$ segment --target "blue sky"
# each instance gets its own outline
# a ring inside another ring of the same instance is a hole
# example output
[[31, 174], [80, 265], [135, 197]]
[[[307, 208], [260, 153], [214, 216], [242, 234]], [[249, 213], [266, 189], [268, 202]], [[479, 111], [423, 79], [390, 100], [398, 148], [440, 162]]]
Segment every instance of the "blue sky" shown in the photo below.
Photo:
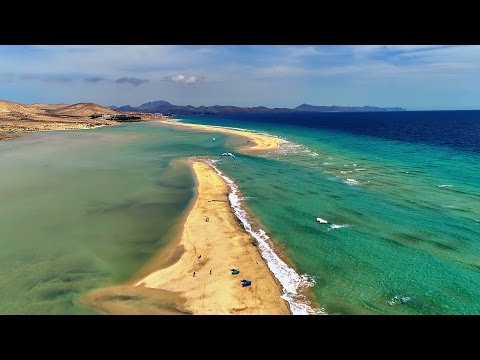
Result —
[[23, 103], [62, 103], [93, 102], [103, 105], [139, 105], [148, 101], [165, 100], [178, 105], [223, 105], [283, 107], [294, 107], [302, 103], [317, 105], [404, 107], [410, 110], [445, 109], [480, 109], [480, 46], [406, 45], [386, 46], [382, 45], [296, 46], [236, 45], [232, 46], [208, 45], [183, 46], [161, 45], [110, 45], [53, 45], [15, 46], [1, 45], [0, 50], [0, 99]]

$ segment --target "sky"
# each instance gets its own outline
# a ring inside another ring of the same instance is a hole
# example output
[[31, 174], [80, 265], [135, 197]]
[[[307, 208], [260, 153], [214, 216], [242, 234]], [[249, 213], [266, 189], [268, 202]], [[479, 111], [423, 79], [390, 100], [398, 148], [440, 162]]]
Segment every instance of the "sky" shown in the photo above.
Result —
[[104, 106], [139, 105], [150, 101], [164, 100], [177, 105], [220, 105], [286, 107], [292, 108], [304, 103], [315, 105], [401, 107], [411, 110], [437, 110], [480, 109], [480, 46], [472, 45], [314, 45], [196, 45], [192, 46], [162, 45], [0, 45], [0, 99], [22, 103], [64, 103], [93, 102]]

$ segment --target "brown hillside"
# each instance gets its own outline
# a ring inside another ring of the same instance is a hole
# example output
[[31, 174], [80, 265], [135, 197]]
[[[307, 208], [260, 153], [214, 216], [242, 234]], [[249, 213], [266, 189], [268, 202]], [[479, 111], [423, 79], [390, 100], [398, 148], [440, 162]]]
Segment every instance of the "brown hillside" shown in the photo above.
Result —
[[53, 110], [64, 107], [68, 106], [68, 104], [47, 104], [38, 103], [34, 104], [28, 105], [29, 108], [33, 108], [45, 110]]
[[6, 101], [0, 100], [0, 113], [1, 115], [14, 114], [23, 114], [27, 115], [44, 114], [45, 112], [44, 110], [37, 108], [32, 108], [25, 105], [20, 104], [13, 102]]
[[13, 133], [29, 131], [58, 130], [75, 129], [89, 129], [93, 127], [119, 124], [117, 121], [98, 118], [92, 119], [89, 117], [94, 114], [119, 114], [117, 112], [96, 104], [90, 103], [83, 103], [71, 105], [55, 104], [39, 104], [25, 105], [7, 101], [0, 100], [0, 140], [11, 137]]
[[89, 116], [95, 114], [118, 114], [118, 112], [99, 105], [92, 103], [79, 103], [77, 104], [69, 105], [55, 109], [49, 110], [50, 113], [54, 115], [81, 116]]

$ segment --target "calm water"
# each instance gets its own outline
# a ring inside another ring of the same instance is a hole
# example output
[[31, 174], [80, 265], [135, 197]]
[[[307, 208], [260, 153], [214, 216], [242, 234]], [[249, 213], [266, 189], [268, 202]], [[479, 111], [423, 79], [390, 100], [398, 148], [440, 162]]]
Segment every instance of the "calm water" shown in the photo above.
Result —
[[131, 124], [122, 126], [84, 131], [47, 132], [28, 135], [18, 140], [0, 142], [0, 314], [77, 314], [94, 312], [78, 303], [79, 298], [90, 290], [120, 282], [129, 278], [159, 249], [171, 239], [173, 227], [187, 207], [194, 194], [194, 183], [188, 167], [174, 160], [198, 154], [214, 154], [227, 150], [224, 146], [225, 137], [219, 134], [215, 143], [211, 142], [211, 136], [204, 133], [171, 130], [156, 124]]
[[[155, 251], [171, 240], [174, 227], [192, 199], [194, 183], [187, 167], [177, 160], [188, 156], [207, 156], [216, 160], [223, 151], [235, 151], [236, 160], [224, 159], [215, 165], [238, 185], [247, 207], [254, 215], [254, 224], [262, 228], [292, 261], [298, 273], [314, 278], [313, 295], [328, 314], [480, 314], [480, 171], [480, 111], [386, 113], [206, 116], [188, 117], [182, 121], [251, 129], [276, 135], [288, 140], [281, 150], [257, 156], [239, 154], [236, 150], [241, 142], [217, 133], [204, 133], [167, 128], [157, 124], [143, 123], [92, 130], [34, 134], [16, 141], [0, 142], [0, 247], [0, 313], [89, 313], [93, 311], [78, 304], [78, 297], [92, 289], [125, 280], [139, 269]], [[315, 217], [325, 218], [330, 224], [317, 224]]]

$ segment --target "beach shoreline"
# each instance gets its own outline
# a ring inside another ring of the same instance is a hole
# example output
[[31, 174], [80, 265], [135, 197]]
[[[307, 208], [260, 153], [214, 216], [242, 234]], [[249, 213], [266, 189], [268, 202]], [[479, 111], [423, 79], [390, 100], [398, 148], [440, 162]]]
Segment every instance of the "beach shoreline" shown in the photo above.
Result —
[[[121, 286], [98, 289], [84, 297], [85, 301], [95, 308], [111, 314], [118, 313], [118, 309], [123, 309], [122, 313], [171, 314], [173, 308], [178, 314], [324, 314], [316, 303], [304, 290], [313, 285], [312, 279], [304, 275], [300, 275], [277, 254], [268, 237], [261, 229], [253, 230], [240, 204], [237, 186], [209, 160], [204, 158], [181, 159], [190, 166], [195, 183], [195, 194], [183, 218], [177, 225], [171, 242], [151, 257], [146, 264]], [[170, 120], [154, 121], [164, 125], [195, 130], [226, 133], [249, 140], [241, 147], [241, 152], [277, 150], [285, 140], [271, 136], [234, 129], [203, 125], [178, 123]], [[243, 279], [252, 281], [252, 285], [244, 288], [241, 283]], [[231, 273], [232, 268], [241, 271], [237, 276]], [[151, 303], [169, 305], [152, 308]], [[147, 293], [141, 289], [160, 290]], [[125, 306], [124, 299], [132, 306]], [[126, 296], [126, 291], [133, 295]]]
[[[228, 198], [228, 186], [209, 164], [200, 160], [188, 160], [197, 181], [197, 196], [184, 224], [180, 240], [173, 247], [181, 250], [181, 256], [169, 266], [163, 266], [136, 282], [117, 287], [99, 289], [85, 296], [84, 300], [92, 306], [107, 313], [126, 313], [163, 313], [152, 308], [151, 303], [168, 304], [168, 311], [163, 314], [171, 314], [174, 307], [176, 313], [229, 315], [236, 314], [272, 314], [287, 315], [291, 313], [287, 302], [281, 298], [283, 294], [280, 284], [268, 267], [255, 245], [252, 236], [245, 232], [232, 211]], [[243, 287], [241, 280], [251, 280], [251, 286]], [[231, 269], [238, 269], [240, 274], [232, 275]]]
[[196, 124], [184, 123], [177, 121], [174, 119], [167, 119], [165, 120], [153, 120], [150, 122], [155, 122], [171, 126], [191, 129], [199, 131], [217, 132], [247, 138], [246, 143], [239, 149], [245, 153], [250, 153], [263, 152], [271, 150], [277, 150], [285, 141], [277, 137], [264, 135], [253, 132], [246, 131], [216, 126], [210, 125]]

